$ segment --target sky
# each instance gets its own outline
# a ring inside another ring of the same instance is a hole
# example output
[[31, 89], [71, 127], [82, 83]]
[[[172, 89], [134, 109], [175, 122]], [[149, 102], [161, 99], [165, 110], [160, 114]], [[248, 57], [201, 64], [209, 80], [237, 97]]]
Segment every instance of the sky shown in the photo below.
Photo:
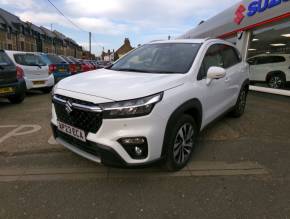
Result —
[[125, 37], [129, 38], [133, 47], [153, 40], [166, 39], [169, 35], [173, 38], [178, 36], [195, 27], [200, 21], [208, 19], [239, 1], [240, 0], [49, 0], [66, 15], [76, 26], [75, 26], [57, 12], [55, 8], [46, 0], [0, 0], [0, 7], [18, 16], [24, 21], [28, 21], [40, 26], [41, 25], [51, 29], [51, 25], [56, 30], [75, 40], [86, 49], [88, 49], [89, 36], [88, 32], [92, 32], [92, 52], [98, 55], [104, 49], [118, 49], [123, 43]]

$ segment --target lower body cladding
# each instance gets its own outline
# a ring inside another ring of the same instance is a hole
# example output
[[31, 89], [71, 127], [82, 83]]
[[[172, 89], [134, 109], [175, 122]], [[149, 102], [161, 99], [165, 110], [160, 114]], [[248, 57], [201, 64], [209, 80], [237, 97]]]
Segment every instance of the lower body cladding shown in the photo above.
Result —
[[65, 133], [59, 128], [59, 124], [54, 105], [52, 107], [52, 128], [56, 141], [70, 150], [92, 161], [106, 165], [123, 166], [141, 166], [152, 163], [161, 159], [163, 141], [166, 125], [166, 121], [157, 115], [154, 115], [154, 110], [150, 115], [142, 117], [121, 119], [103, 119], [101, 123], [100, 127], [96, 133], [91, 132], [86, 133], [85, 142]]
[[32, 78], [24, 77], [26, 84], [26, 86], [27, 90], [34, 89], [44, 88], [49, 87], [53, 87], [55, 83], [54, 76], [52, 75], [48, 76], [50, 77], [46, 77]]

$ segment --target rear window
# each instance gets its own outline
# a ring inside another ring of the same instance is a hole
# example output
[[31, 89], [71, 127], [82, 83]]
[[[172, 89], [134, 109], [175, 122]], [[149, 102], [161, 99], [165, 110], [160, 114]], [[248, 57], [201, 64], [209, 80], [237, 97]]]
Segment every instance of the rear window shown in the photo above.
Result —
[[44, 66], [47, 64], [40, 58], [42, 57], [32, 54], [14, 54], [14, 56], [16, 63], [21, 64], [19, 65], [30, 66]]
[[60, 64], [65, 62], [59, 57], [55, 55], [48, 54], [47, 56], [48, 60], [52, 63], [50, 64]]
[[4, 51], [0, 51], [0, 66], [11, 65], [13, 65], [11, 60], [10, 59]]

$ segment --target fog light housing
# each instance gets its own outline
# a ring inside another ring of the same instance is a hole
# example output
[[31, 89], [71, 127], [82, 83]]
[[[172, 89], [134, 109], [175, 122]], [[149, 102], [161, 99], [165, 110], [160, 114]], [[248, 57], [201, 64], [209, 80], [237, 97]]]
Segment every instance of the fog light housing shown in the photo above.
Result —
[[122, 138], [118, 140], [118, 141], [129, 155], [132, 159], [136, 159], [138, 160], [147, 158], [148, 154], [148, 148], [147, 139], [144, 137], [129, 137], [127, 138]]

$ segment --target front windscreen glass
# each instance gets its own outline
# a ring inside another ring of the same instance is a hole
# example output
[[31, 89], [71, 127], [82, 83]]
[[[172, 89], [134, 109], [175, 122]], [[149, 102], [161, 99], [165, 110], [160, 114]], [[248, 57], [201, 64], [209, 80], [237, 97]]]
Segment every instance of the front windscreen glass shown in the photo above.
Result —
[[175, 73], [183, 74], [188, 72], [191, 67], [201, 45], [202, 44], [184, 43], [162, 43], [158, 44], [148, 44], [138, 48], [121, 59], [111, 66], [110, 70], [123, 71], [141, 72], [150, 73], [162, 73], [166, 74]]
[[40, 56], [32, 54], [15, 54], [14, 56], [16, 63], [21, 64], [19, 65], [30, 66], [45, 66], [46, 64]]

